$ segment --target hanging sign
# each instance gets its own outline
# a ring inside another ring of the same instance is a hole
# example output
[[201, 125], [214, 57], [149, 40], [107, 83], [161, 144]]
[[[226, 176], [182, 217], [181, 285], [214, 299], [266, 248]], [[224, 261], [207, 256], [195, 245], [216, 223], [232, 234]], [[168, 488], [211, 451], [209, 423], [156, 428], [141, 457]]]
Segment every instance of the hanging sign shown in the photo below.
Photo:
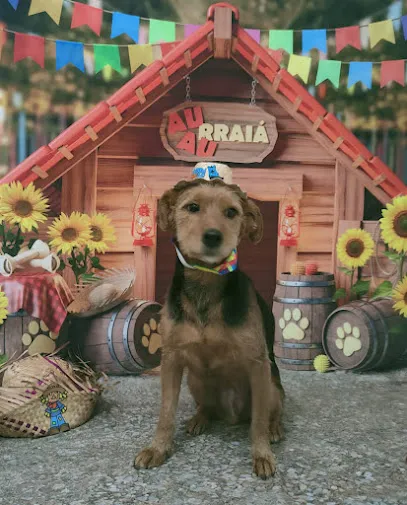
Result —
[[259, 163], [273, 150], [277, 140], [278, 134], [276, 126], [276, 118], [255, 105], [236, 103], [200, 102], [186, 102], [164, 113], [160, 131], [161, 138], [164, 146], [176, 160], [189, 161], [221, 161], [239, 163]]

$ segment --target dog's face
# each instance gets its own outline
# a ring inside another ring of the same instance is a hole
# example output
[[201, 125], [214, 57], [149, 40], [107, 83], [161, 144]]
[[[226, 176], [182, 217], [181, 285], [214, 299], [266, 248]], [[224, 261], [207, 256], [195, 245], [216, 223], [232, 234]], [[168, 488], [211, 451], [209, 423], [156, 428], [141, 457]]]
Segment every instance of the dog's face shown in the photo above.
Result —
[[202, 180], [182, 181], [173, 188], [165, 193], [160, 200], [158, 211], [159, 225], [165, 231], [171, 231], [176, 238], [182, 253], [187, 257], [209, 265], [218, 264], [227, 257], [238, 244], [243, 237], [248, 237], [253, 243], [257, 243], [261, 240], [263, 232], [263, 221], [259, 208], [235, 185], [228, 185], [219, 180], [206, 181]]

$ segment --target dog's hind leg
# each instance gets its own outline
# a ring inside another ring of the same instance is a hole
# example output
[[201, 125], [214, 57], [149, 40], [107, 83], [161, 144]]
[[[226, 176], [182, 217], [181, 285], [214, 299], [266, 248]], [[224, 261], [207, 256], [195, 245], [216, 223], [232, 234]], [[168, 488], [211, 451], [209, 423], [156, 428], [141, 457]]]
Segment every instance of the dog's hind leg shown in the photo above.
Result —
[[208, 394], [207, 386], [204, 381], [203, 378], [189, 372], [187, 381], [189, 389], [197, 405], [197, 410], [195, 414], [187, 423], [186, 430], [189, 434], [197, 436], [205, 432], [209, 425], [213, 417], [213, 404], [212, 406], [213, 399], [210, 394]]

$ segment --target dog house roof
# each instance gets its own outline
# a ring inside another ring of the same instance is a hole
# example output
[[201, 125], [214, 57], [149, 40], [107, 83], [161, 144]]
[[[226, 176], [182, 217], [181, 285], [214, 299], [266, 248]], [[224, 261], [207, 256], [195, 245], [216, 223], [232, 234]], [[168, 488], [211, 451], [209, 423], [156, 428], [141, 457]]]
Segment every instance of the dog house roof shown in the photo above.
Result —
[[47, 187], [82, 160], [135, 117], [140, 114], [196, 69], [211, 58], [231, 58], [248, 73], [313, 136], [319, 143], [345, 166], [354, 172], [369, 190], [383, 203], [400, 194], [407, 194], [407, 187], [378, 157], [373, 155], [334, 115], [330, 113], [290, 74], [277, 63], [270, 52], [259, 44], [239, 25], [239, 10], [226, 2], [209, 6], [206, 23], [182, 42], [176, 43], [162, 59], [155, 61], [134, 77], [107, 100], [101, 102], [82, 118], [68, 128], [47, 145], [41, 147], [2, 179], [0, 183], [19, 181], [26, 185], [33, 181], [39, 187]]

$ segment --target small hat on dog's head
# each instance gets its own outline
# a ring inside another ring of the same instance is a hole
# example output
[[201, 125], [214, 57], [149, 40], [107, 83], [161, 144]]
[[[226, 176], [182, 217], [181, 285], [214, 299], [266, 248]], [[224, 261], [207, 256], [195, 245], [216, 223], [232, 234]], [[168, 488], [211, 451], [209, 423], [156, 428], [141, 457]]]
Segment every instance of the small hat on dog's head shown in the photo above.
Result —
[[228, 165], [220, 163], [212, 162], [201, 162], [196, 164], [192, 172], [192, 179], [198, 179], [196, 178], [203, 179], [209, 181], [213, 179], [219, 179], [223, 180], [227, 184], [232, 184], [232, 170]]

